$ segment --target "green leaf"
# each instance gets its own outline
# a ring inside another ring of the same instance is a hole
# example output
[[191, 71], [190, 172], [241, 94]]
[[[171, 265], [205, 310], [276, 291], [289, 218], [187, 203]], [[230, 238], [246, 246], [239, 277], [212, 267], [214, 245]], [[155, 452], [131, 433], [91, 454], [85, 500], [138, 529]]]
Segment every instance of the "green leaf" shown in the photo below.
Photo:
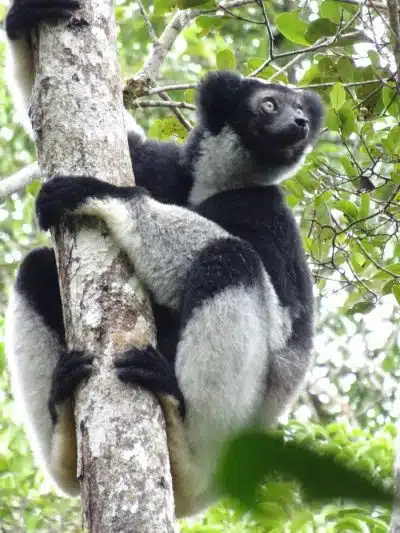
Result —
[[400, 304], [400, 283], [397, 283], [392, 287], [392, 291], [396, 299], [398, 304]]
[[195, 90], [193, 89], [188, 89], [184, 91], [184, 101], [191, 104], [195, 103]]
[[351, 59], [347, 57], [341, 57], [336, 64], [336, 68], [338, 72], [339, 76], [342, 81], [352, 81], [354, 78], [355, 66]]
[[325, 122], [327, 127], [332, 131], [339, 131], [340, 129], [340, 123], [338, 113], [332, 108], [330, 109], [329, 109], [326, 115]]
[[355, 313], [365, 314], [369, 313], [371, 310], [375, 308], [375, 304], [373, 302], [363, 301], [357, 303], [346, 312], [346, 314], [351, 316], [352, 315], [357, 314]]
[[321, 75], [318, 63], [313, 63], [309, 69], [305, 72], [303, 76], [300, 80], [299, 82], [299, 86], [306, 86], [310, 84], [315, 81], [319, 81], [321, 76]]
[[158, 15], [162, 15], [177, 8], [177, 2], [172, 0], [155, 0], [154, 3], [154, 9], [156, 14]]
[[344, 103], [339, 112], [339, 116], [340, 128], [342, 134], [345, 138], [349, 137], [351, 133], [358, 131], [358, 127], [356, 118], [350, 102]]
[[331, 20], [337, 24], [339, 24], [341, 20], [341, 11], [338, 5], [335, 1], [329, 0], [323, 1], [320, 7], [320, 13], [321, 17], [330, 19]]
[[398, 92], [395, 86], [384, 85], [382, 89], [382, 97], [383, 103], [388, 112], [393, 116], [396, 117], [400, 114], [400, 106], [399, 101]]
[[332, 205], [333, 208], [337, 209], [342, 212], [346, 215], [351, 219], [354, 220], [358, 218], [358, 210], [355, 204], [347, 200], [339, 200], [333, 204]]
[[216, 56], [216, 61], [217, 67], [218, 69], [227, 70], [234, 70], [236, 66], [236, 61], [234, 53], [230, 48], [226, 48], [224, 49], [219, 51]]
[[306, 499], [313, 501], [322, 500], [329, 501], [336, 498], [348, 498], [353, 500], [368, 501], [376, 503], [390, 504], [394, 495], [380, 483], [372, 478], [368, 477], [360, 471], [352, 468], [341, 462], [331, 453], [326, 452], [322, 454], [304, 444], [285, 440], [283, 436], [275, 433], [269, 434], [255, 430], [243, 434], [232, 441], [226, 449], [219, 466], [217, 476], [217, 483], [223, 491], [238, 499], [247, 507], [257, 507], [257, 494], [261, 483], [265, 481], [268, 476], [273, 476], [279, 473], [290, 479], [294, 479], [301, 483]]
[[278, 30], [289, 40], [297, 44], [300, 44], [306, 46], [310, 44], [305, 37], [305, 35], [308, 29], [308, 24], [303, 20], [299, 18], [299, 11], [293, 11], [289, 13], [282, 13], [277, 16], [275, 20], [276, 25]]
[[360, 201], [359, 214], [359, 218], [364, 218], [368, 216], [370, 209], [370, 198], [368, 193], [362, 193], [361, 196]]
[[307, 31], [305, 35], [306, 40], [311, 43], [315, 43], [319, 39], [323, 37], [336, 35], [337, 30], [337, 25], [328, 18], [320, 18], [310, 23], [308, 27]]
[[350, 260], [353, 267], [356, 273], [359, 273], [364, 268], [366, 261], [363, 255], [359, 253], [355, 252], [353, 252], [350, 257]]
[[340, 82], [337, 82], [333, 87], [331, 91], [330, 98], [332, 106], [336, 111], [340, 110], [345, 102], [346, 98], [346, 95], [345, 90], [343, 86]]
[[177, 0], [177, 4], [180, 9], [187, 9], [199, 6], [204, 6], [204, 4], [209, 4], [211, 8], [212, 7], [215, 6], [215, 1], [211, 2], [209, 1], [211, 0]]
[[160, 120], [155, 120], [152, 125], [149, 131], [149, 137], [155, 138], [159, 140], [169, 140], [173, 139], [177, 141], [182, 141], [186, 137], [187, 133], [186, 129], [182, 125], [175, 116]]

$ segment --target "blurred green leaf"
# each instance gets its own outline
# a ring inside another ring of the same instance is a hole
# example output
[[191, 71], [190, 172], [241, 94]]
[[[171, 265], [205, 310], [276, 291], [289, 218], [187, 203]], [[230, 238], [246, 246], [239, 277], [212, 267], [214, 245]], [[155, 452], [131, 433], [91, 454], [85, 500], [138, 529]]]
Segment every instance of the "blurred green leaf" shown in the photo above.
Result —
[[289, 13], [287, 12], [279, 14], [276, 18], [275, 21], [277, 28], [287, 39], [297, 44], [300, 44], [306, 46], [310, 44], [307, 40], [305, 36], [308, 29], [308, 24], [303, 20], [299, 16], [299, 11], [292, 11]]
[[218, 483], [222, 490], [227, 492], [251, 508], [257, 505], [257, 493], [261, 483], [266, 481], [268, 477], [278, 473], [296, 480], [301, 483], [303, 491], [307, 500], [312, 501], [331, 500], [335, 498], [342, 498], [360, 501], [369, 501], [386, 505], [391, 504], [393, 497], [392, 491], [384, 487], [381, 482], [370, 478], [360, 471], [350, 467], [328, 452], [321, 453], [305, 445], [294, 442], [287, 442], [281, 435], [259, 432], [255, 430], [244, 434], [233, 440], [228, 447], [220, 463], [217, 478]]

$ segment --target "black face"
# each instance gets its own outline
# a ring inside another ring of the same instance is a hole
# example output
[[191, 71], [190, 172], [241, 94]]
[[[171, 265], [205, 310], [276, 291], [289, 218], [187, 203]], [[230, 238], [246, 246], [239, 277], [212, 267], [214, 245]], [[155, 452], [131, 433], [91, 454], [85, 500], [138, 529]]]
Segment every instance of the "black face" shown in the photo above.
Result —
[[226, 125], [231, 127], [239, 136], [243, 144], [253, 155], [258, 164], [270, 167], [295, 164], [317, 135], [322, 123], [324, 111], [318, 95], [312, 92], [292, 89], [282, 85], [264, 83], [256, 79], [246, 79], [229, 72], [217, 72], [208, 75], [200, 86], [200, 115], [204, 125], [216, 134]]

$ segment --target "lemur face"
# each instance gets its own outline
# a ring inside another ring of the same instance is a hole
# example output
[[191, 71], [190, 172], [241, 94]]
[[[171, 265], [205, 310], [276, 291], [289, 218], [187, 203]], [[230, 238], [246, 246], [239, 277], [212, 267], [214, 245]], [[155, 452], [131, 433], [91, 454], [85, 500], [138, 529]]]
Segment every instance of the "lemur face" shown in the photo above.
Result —
[[204, 126], [214, 134], [218, 134], [226, 125], [237, 134], [240, 141], [254, 159], [258, 166], [271, 168], [294, 164], [299, 160], [309, 145], [313, 142], [319, 131], [322, 123], [324, 112], [323, 104], [316, 93], [294, 89], [279, 84], [269, 84], [259, 79], [245, 78], [230, 72], [220, 71], [207, 75], [200, 85], [198, 102], [200, 118]]
[[232, 127], [237, 132], [244, 144], [259, 163], [282, 165], [294, 163], [298, 160], [313, 141], [318, 133], [321, 126], [323, 115], [323, 108], [318, 96], [314, 93], [298, 90], [275, 84], [266, 84], [258, 80], [242, 80], [244, 96], [238, 105]]

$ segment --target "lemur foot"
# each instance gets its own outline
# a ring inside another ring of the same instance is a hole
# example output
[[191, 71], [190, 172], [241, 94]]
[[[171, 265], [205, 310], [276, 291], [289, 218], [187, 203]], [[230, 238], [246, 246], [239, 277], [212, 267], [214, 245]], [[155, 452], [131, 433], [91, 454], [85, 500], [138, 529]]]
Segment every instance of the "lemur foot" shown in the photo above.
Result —
[[36, 201], [36, 213], [40, 227], [45, 230], [58, 225], [65, 214], [73, 212], [84, 205], [90, 199], [100, 199], [108, 197], [125, 199], [143, 194], [148, 194], [145, 190], [139, 187], [119, 187], [92, 177], [78, 176], [59, 176], [51, 179], [42, 186]]
[[185, 414], [185, 404], [183, 395], [179, 387], [173, 364], [169, 362], [152, 346], [148, 345], [145, 349], [133, 348], [125, 352], [118, 357], [115, 362], [118, 378], [127, 383], [139, 384], [159, 396], [173, 396], [179, 403], [179, 411], [183, 419]]
[[70, 18], [76, 10], [80, 8], [80, 2], [75, 0], [15, 0], [9, 11], [5, 20], [5, 25], [8, 38], [12, 40], [17, 39], [36, 27], [42, 22], [50, 22]]
[[81, 381], [91, 376], [92, 368], [93, 356], [86, 355], [82, 352], [76, 351], [72, 351], [62, 354], [53, 372], [50, 396], [48, 404], [53, 423], [57, 422], [57, 406], [72, 398], [77, 388]]

